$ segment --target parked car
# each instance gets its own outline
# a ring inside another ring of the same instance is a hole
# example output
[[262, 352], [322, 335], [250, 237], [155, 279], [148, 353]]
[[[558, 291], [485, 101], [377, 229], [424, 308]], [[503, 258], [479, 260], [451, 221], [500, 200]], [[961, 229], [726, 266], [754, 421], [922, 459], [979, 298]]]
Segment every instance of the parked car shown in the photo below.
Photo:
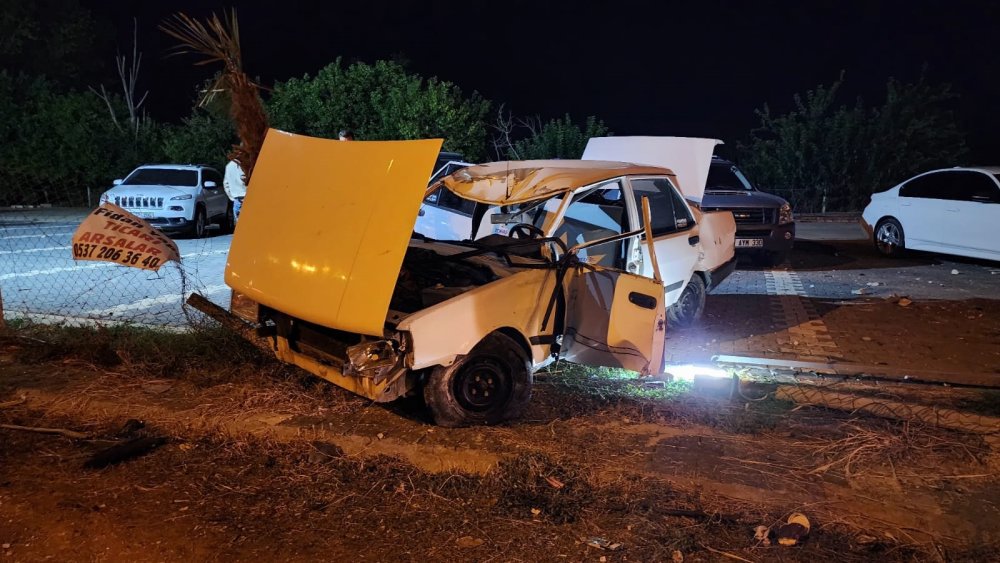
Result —
[[[681, 288], [686, 279], [668, 280], [649, 259], [656, 257], [666, 273], [670, 261], [687, 263], [688, 273], [713, 256], [725, 263], [725, 254], [689, 250], [713, 237], [714, 221], [698, 222], [672, 187], [673, 173], [662, 168], [621, 163], [566, 161], [531, 161], [470, 166], [443, 178], [437, 188], [475, 205], [476, 223], [506, 226], [506, 232], [458, 241], [436, 241], [413, 232], [440, 140], [342, 143], [272, 131], [265, 140], [228, 258], [224, 279], [244, 305], [232, 308], [268, 338], [277, 357], [379, 403], [421, 392], [437, 423], [448, 426], [498, 422], [517, 416], [531, 399], [532, 372], [558, 358], [591, 365], [619, 367], [645, 374], [662, 373], [666, 325], [664, 281]], [[646, 196], [652, 207], [649, 222], [641, 219], [636, 203]], [[297, 197], [287, 198], [287, 185], [296, 185]], [[720, 228], [735, 228], [727, 213]]]
[[[563, 217], [549, 224], [543, 224], [548, 215], [539, 215], [529, 222], [546, 236], [569, 237], [568, 243], [624, 229], [630, 224], [635, 226], [641, 215], [640, 202], [642, 194], [648, 196], [660, 222], [654, 228], [654, 244], [662, 273], [670, 326], [685, 327], [694, 324], [703, 313], [707, 293], [725, 279], [735, 268], [733, 247], [736, 228], [730, 213], [706, 213], [686, 200], [677, 189], [678, 178], [699, 159], [707, 166], [714, 146], [692, 140], [682, 159], [678, 159], [678, 173], [673, 169], [660, 168], [660, 174], [643, 176], [625, 174], [600, 186], [590, 186], [585, 199], [574, 200]], [[516, 213], [519, 208], [503, 209], [495, 205], [482, 211], [490, 220], [476, 217], [476, 200], [462, 197], [441, 185], [429, 191], [414, 231], [437, 240], [475, 240], [494, 234], [508, 234], [510, 224], [497, 219], [496, 215]], [[558, 170], [592, 166], [583, 161], [556, 160], [494, 163], [468, 169], [468, 174], [484, 174], [482, 181], [493, 181], [493, 176], [502, 177], [521, 173], [531, 175], [536, 168]], [[630, 272], [651, 276], [651, 263], [645, 246], [636, 242], [616, 255], [629, 257], [621, 267]], [[556, 210], [562, 201], [554, 199], [546, 203], [545, 212]], [[605, 265], [610, 265], [615, 253], [600, 257]], [[612, 168], [614, 164], [604, 161], [599, 165]], [[451, 181], [465, 173], [453, 174]]]
[[873, 194], [870, 202], [863, 212], [863, 221], [872, 238], [875, 248], [884, 256], [898, 256], [908, 249], [1000, 261], [1000, 238], [997, 234], [1000, 223], [1000, 167], [957, 167], [949, 169], [934, 170], [913, 177], [883, 192]]
[[234, 226], [233, 204], [223, 190], [221, 174], [214, 168], [202, 165], [157, 164], [140, 166], [123, 179], [115, 180], [114, 187], [101, 195], [100, 203], [110, 202], [146, 220], [153, 226], [167, 233], [185, 234], [199, 238], [205, 236], [209, 224], [216, 224], [224, 233], [232, 233]]
[[[713, 155], [706, 172], [703, 164], [690, 169], [686, 185], [681, 174], [681, 189], [689, 200], [704, 212], [728, 211], [733, 213], [736, 225], [735, 241], [736, 253], [749, 256], [762, 264], [774, 265], [783, 262], [794, 245], [795, 223], [790, 204], [783, 198], [757, 190], [739, 168], [732, 162]], [[681, 137], [606, 137], [590, 139], [583, 155], [583, 159], [618, 160], [675, 168], [682, 162], [693, 162], [687, 154], [694, 139]], [[713, 139], [700, 140], [715, 147], [723, 142]]]

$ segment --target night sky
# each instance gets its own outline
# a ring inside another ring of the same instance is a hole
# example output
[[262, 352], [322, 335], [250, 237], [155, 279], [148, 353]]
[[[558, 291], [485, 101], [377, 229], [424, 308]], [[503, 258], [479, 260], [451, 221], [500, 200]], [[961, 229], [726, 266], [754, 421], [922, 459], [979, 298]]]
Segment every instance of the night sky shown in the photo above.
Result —
[[[734, 144], [757, 123], [753, 111], [767, 102], [777, 111], [790, 108], [792, 93], [831, 83], [845, 70], [844, 102], [850, 104], [857, 95], [875, 104], [881, 101], [888, 76], [914, 81], [925, 66], [931, 82], [949, 82], [962, 97], [955, 107], [972, 149], [971, 162], [1000, 165], [1000, 118], [995, 103], [1000, 97], [1000, 2], [883, 2], [877, 1], [759, 2], [601, 2], [602, 8], [588, 8], [582, 3], [511, 0], [507, 2], [361, 2], [237, 2], [247, 72], [266, 83], [314, 72], [340, 55], [346, 60], [404, 59], [412, 71], [457, 83], [465, 92], [476, 90], [496, 103], [505, 102], [516, 114], [558, 117], [567, 112], [577, 119], [596, 114], [617, 134], [712, 136]], [[234, 2], [91, 0], [82, 2], [116, 34], [107, 48], [130, 48], [132, 17], [139, 17], [145, 88], [150, 89], [149, 110], [160, 119], [176, 119], [188, 112], [195, 86], [212, 71], [192, 66], [193, 57], [163, 57], [174, 42], [155, 26], [177, 10], [201, 17]]]

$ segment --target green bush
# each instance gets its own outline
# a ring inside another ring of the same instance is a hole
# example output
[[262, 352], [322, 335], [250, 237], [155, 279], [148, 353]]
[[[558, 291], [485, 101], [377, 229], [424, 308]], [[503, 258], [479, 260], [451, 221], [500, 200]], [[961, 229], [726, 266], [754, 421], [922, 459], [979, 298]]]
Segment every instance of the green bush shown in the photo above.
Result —
[[373, 64], [357, 63], [346, 66], [338, 59], [313, 76], [276, 83], [267, 106], [271, 125], [281, 130], [334, 139], [341, 128], [353, 129], [358, 140], [413, 139], [443, 137], [445, 150], [459, 151], [472, 160], [481, 159], [485, 154], [487, 135], [486, 117], [490, 110], [490, 103], [475, 92], [467, 96], [454, 84], [434, 78], [427, 79], [409, 72], [396, 62], [380, 61]]
[[593, 116], [588, 116], [582, 127], [574, 123], [568, 114], [561, 119], [553, 119], [534, 129], [529, 137], [514, 142], [507, 150], [507, 157], [518, 160], [541, 159], [580, 159], [590, 138], [608, 135], [609, 131], [602, 121]]
[[922, 77], [917, 82], [904, 84], [892, 78], [887, 81], [885, 99], [880, 105], [868, 106], [859, 98], [851, 105], [839, 104], [842, 77], [829, 86], [822, 86], [793, 97], [795, 108], [778, 116], [766, 105], [757, 112], [761, 125], [752, 131], [748, 141], [738, 144], [742, 165], [760, 188], [786, 197], [798, 211], [814, 212], [859, 210], [867, 204], [871, 193], [884, 190], [913, 175], [933, 167], [958, 165], [966, 152], [964, 136], [957, 125], [950, 106], [957, 98], [948, 85], [931, 85]]

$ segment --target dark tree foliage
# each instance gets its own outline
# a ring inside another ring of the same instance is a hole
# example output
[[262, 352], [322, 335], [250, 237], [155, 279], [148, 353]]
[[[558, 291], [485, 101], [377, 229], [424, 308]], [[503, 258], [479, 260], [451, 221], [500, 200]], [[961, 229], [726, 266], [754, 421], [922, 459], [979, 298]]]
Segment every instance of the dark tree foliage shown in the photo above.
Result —
[[[139, 163], [159, 160], [162, 156], [159, 127], [152, 121], [146, 122], [136, 135], [119, 130], [110, 118], [105, 102], [91, 92], [64, 91], [45, 78], [15, 77], [0, 71], [0, 201], [4, 204], [81, 204], [86, 202], [87, 189], [91, 187], [94, 197], [109, 186], [111, 179], [121, 177]], [[109, 100], [120, 111], [125, 111], [120, 98], [113, 97]]]
[[21, 73], [34, 76], [46, 76], [49, 80], [64, 85], [92, 79], [103, 66], [101, 57], [97, 54], [102, 35], [97, 24], [89, 12], [75, 0], [0, 0], [0, 67], [15, 75]]
[[467, 97], [456, 84], [411, 73], [396, 62], [378, 61], [373, 64], [359, 62], [346, 66], [338, 59], [313, 76], [276, 83], [267, 106], [272, 125], [280, 129], [319, 137], [336, 138], [340, 129], [352, 129], [359, 140], [413, 139], [443, 137], [445, 150], [460, 152], [470, 159], [479, 160], [486, 154], [487, 127], [485, 121], [491, 104], [474, 91]]
[[931, 85], [922, 77], [914, 83], [903, 83], [891, 78], [887, 81], [885, 99], [881, 104], [869, 106], [860, 98], [850, 105], [839, 103], [842, 77], [829, 86], [821, 86], [793, 97], [794, 109], [776, 116], [767, 105], [757, 112], [761, 125], [752, 131], [748, 140], [738, 145], [742, 164], [760, 188], [787, 197], [798, 211], [811, 212], [859, 210], [867, 204], [872, 193], [886, 189], [910, 176], [934, 167], [959, 165], [967, 151], [963, 134], [959, 129], [950, 106], [958, 97], [947, 84]]
[[588, 116], [582, 126], [574, 123], [568, 114], [561, 119], [553, 119], [543, 124], [539, 122], [525, 124], [530, 132], [529, 136], [514, 142], [507, 150], [507, 158], [524, 160], [531, 159], [580, 159], [588, 141], [592, 137], [607, 136], [609, 131], [602, 121], [593, 116]]

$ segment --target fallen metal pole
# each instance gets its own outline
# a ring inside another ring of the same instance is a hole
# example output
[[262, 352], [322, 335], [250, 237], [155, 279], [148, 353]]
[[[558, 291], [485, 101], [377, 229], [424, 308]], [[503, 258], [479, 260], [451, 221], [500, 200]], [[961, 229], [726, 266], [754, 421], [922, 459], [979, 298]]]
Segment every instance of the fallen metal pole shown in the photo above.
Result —
[[200, 311], [241, 336], [255, 346], [269, 354], [273, 354], [274, 349], [271, 342], [257, 334], [255, 326], [241, 319], [198, 293], [192, 293], [187, 300], [187, 304]]
[[735, 366], [778, 369], [783, 369], [821, 376], [836, 376], [845, 378], [874, 381], [888, 381], [973, 388], [1000, 389], [1000, 374], [900, 369], [886, 366], [833, 362], [811, 362], [766, 358], [722, 355], [712, 357], [714, 363]]

